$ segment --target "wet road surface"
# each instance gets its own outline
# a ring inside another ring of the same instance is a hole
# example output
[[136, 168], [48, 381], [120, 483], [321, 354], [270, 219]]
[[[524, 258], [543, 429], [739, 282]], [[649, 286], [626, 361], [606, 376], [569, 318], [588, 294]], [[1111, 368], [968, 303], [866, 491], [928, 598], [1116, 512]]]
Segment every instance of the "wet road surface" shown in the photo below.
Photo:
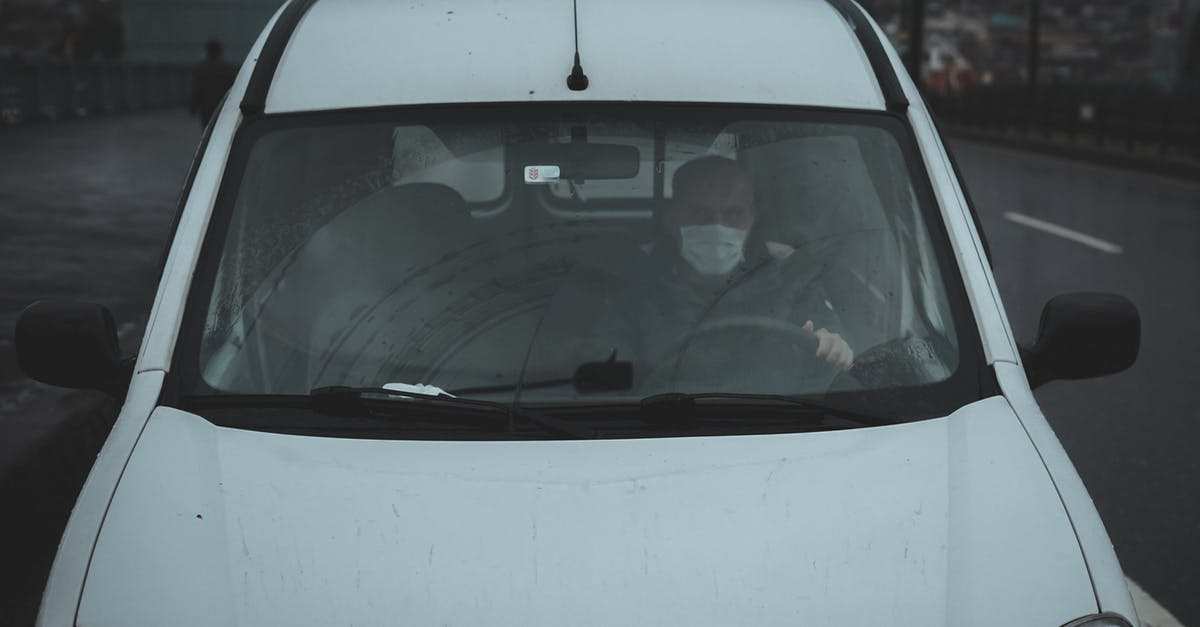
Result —
[[[958, 141], [954, 146], [992, 248], [997, 281], [1018, 338], [1032, 339], [1044, 301], [1067, 291], [1110, 291], [1126, 295], [1140, 307], [1143, 327], [1142, 352], [1136, 365], [1125, 373], [1094, 381], [1050, 383], [1036, 394], [1098, 505], [1126, 571], [1186, 624], [1200, 624], [1200, 567], [1200, 503], [1197, 499], [1200, 456], [1195, 452], [1200, 414], [1190, 396], [1200, 385], [1200, 186]], [[124, 325], [123, 342], [128, 353], [135, 349], [153, 294], [160, 257], [180, 186], [201, 131], [179, 110], [12, 129], [0, 132], [0, 404], [0, 432], [10, 436], [28, 418], [20, 409], [58, 391], [20, 380], [12, 355], [11, 328], [19, 308], [38, 298], [71, 298], [106, 303]], [[21, 439], [5, 438], [11, 447]]]
[[33, 391], [46, 389], [20, 378], [12, 353], [12, 331], [17, 312], [34, 300], [61, 298], [98, 302], [110, 307], [119, 323], [127, 352], [137, 348], [143, 321], [153, 297], [164, 240], [175, 212], [177, 197], [201, 133], [197, 123], [179, 110], [149, 114], [116, 116], [48, 125], [26, 126], [0, 130], [0, 420], [12, 415], [14, 406], [29, 400]]
[[[1200, 183], [1189, 183], [957, 141], [953, 146], [990, 243], [999, 290], [1018, 339], [1033, 340], [1043, 304], [1057, 294], [1075, 291], [1113, 292], [1130, 298], [1139, 309], [1142, 325], [1142, 347], [1136, 364], [1124, 373], [1094, 380], [1053, 382], [1035, 391], [1036, 397], [1082, 477], [1103, 518], [1126, 574], [1134, 579], [1185, 624], [1200, 624], [1200, 484], [1200, 415], [1195, 394], [1200, 391]], [[1037, 228], [1011, 213], [1033, 218], [1102, 241], [1098, 247]], [[1119, 246], [1119, 253], [1103, 247], [1104, 243]]]
[[10, 509], [4, 509], [0, 557], [0, 625], [16, 627], [32, 625], [58, 537], [87, 467], [86, 457], [97, 453], [96, 442], [107, 424], [98, 413], [104, 398], [99, 392], [68, 391], [39, 384], [19, 376], [12, 345], [13, 324], [20, 309], [37, 299], [77, 299], [105, 304], [114, 312], [123, 349], [129, 354], [136, 352], [158, 278], [159, 260], [175, 209], [177, 196], [201, 133], [196, 123], [179, 111], [0, 129], [0, 489]]

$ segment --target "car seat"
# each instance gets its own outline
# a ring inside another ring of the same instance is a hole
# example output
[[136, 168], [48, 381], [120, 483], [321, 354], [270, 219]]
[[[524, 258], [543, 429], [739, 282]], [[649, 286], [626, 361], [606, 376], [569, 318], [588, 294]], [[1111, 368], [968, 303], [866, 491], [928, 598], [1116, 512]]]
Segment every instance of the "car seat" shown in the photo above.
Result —
[[243, 348], [249, 362], [262, 364], [256, 370], [272, 375], [265, 383], [269, 390], [303, 392], [318, 384], [378, 385], [362, 367], [379, 358], [395, 338], [393, 333], [379, 333], [380, 316], [391, 316], [393, 330], [411, 322], [398, 318], [393, 297], [417, 295], [449, 257], [461, 253], [477, 240], [474, 224], [461, 195], [446, 185], [423, 182], [385, 187], [343, 211], [321, 226], [260, 285], [249, 305], [248, 324], [259, 328], [246, 336], [258, 339]]

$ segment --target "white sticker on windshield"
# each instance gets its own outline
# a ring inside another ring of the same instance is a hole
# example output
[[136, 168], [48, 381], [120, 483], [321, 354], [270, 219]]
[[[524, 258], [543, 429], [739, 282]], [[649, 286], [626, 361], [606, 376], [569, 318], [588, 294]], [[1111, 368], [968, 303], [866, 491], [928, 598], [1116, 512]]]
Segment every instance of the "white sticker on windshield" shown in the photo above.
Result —
[[524, 167], [524, 181], [528, 184], [538, 184], [554, 182], [558, 180], [560, 176], [560, 170], [559, 166], [551, 165], [529, 165]]

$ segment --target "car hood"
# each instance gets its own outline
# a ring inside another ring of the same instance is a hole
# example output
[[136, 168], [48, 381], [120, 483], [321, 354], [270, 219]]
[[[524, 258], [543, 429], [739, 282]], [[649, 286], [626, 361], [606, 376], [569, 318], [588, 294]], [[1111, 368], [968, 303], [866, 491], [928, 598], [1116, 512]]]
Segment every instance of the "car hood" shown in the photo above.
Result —
[[218, 427], [197, 416], [163, 407], [152, 414], [114, 496], [93, 554], [79, 613], [80, 626], [221, 625], [858, 625], [1059, 625], [1097, 608], [1073, 529], [1039, 456], [1004, 398], [977, 402], [945, 418], [893, 426], [803, 434], [584, 441], [488, 442], [394, 441], [293, 436]]

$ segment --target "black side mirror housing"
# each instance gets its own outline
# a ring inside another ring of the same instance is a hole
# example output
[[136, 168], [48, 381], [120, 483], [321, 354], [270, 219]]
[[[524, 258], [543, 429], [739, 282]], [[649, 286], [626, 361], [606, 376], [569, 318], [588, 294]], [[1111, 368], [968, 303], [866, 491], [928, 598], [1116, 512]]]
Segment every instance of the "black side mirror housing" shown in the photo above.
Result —
[[1135, 362], [1140, 347], [1140, 316], [1135, 306], [1123, 296], [1101, 293], [1071, 293], [1054, 297], [1044, 306], [1036, 341], [1032, 347], [1022, 347], [1022, 357], [1031, 389], [1056, 379], [1084, 379], [1112, 374], [1125, 370]]
[[101, 305], [74, 301], [38, 301], [25, 308], [18, 317], [15, 327], [15, 346], [18, 365], [26, 375], [40, 382], [62, 387], [99, 390], [117, 397], [124, 397], [132, 375], [133, 359], [123, 359], [118, 343], [115, 321], [110, 311]]

